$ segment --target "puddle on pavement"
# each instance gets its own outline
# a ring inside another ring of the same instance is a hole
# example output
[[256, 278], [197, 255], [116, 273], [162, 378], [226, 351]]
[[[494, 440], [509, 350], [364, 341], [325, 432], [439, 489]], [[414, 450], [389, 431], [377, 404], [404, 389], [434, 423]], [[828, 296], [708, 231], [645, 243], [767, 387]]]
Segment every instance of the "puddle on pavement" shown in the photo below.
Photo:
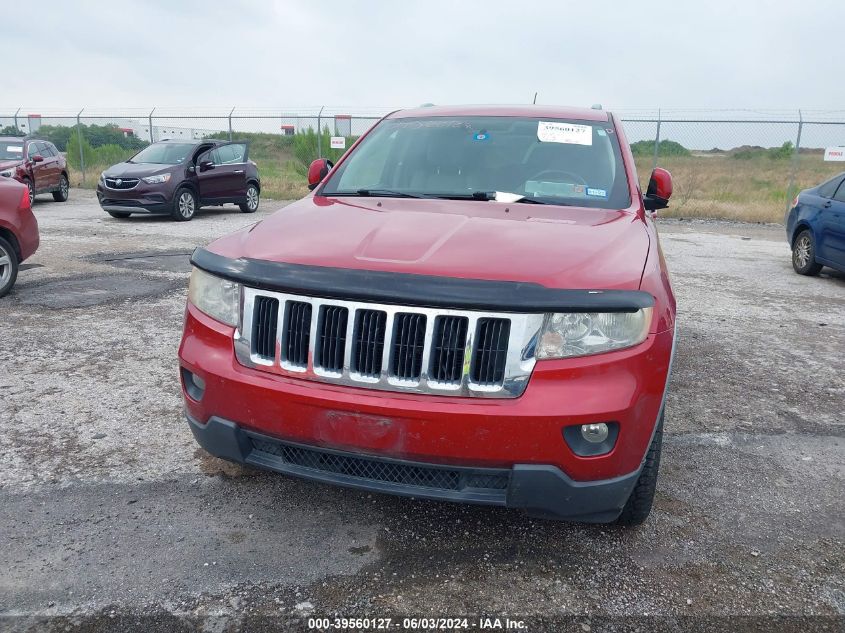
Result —
[[116, 267], [136, 270], [181, 273], [189, 273], [191, 269], [190, 260], [190, 251], [143, 251], [134, 253], [121, 253], [101, 254], [92, 256], [86, 259], [93, 262], [112, 265]]
[[118, 300], [133, 299], [160, 295], [179, 287], [183, 287], [185, 283], [164, 279], [153, 279], [123, 275], [111, 275], [107, 276], [89, 276], [52, 281], [29, 287], [26, 294], [21, 293], [21, 303], [29, 305], [35, 305], [56, 309], [94, 306]]

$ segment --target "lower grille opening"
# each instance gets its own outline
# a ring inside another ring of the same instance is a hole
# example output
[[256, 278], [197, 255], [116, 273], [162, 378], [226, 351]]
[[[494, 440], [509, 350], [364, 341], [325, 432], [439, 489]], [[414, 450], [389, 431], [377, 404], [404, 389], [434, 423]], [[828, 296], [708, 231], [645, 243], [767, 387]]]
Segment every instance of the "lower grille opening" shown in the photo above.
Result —
[[328, 473], [347, 476], [364, 480], [443, 490], [460, 491], [468, 488], [501, 491], [508, 487], [509, 479], [509, 470], [493, 470], [475, 471], [468, 469], [434, 468], [426, 466], [385, 461], [373, 458], [340, 454], [319, 449], [256, 438], [251, 438], [252, 444], [255, 450], [275, 456], [286, 464]]

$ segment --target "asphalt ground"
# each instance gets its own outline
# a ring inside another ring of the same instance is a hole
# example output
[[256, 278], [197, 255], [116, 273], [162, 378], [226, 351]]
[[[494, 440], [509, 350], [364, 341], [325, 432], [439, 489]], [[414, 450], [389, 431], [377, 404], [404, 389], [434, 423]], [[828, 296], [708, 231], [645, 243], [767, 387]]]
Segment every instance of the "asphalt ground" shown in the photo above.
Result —
[[515, 511], [412, 500], [341, 489], [232, 465], [210, 457], [197, 447], [183, 419], [176, 364], [191, 250], [285, 205], [266, 200], [255, 217], [231, 208], [204, 211], [187, 224], [146, 216], [117, 221], [100, 210], [91, 192], [74, 190], [65, 205], [40, 196], [35, 205], [43, 241], [0, 310], [0, 630], [310, 630], [309, 617], [393, 618], [390, 630], [411, 630], [404, 617], [468, 617], [468, 630], [483, 630], [485, 617], [521, 622], [522, 630], [751, 630], [842, 631], [845, 620], [845, 420], [845, 276], [826, 269], [819, 278], [794, 274], [781, 226], [660, 219], [660, 235], [679, 302], [679, 340], [667, 406], [663, 459], [654, 510], [646, 524], [634, 530], [533, 520]]

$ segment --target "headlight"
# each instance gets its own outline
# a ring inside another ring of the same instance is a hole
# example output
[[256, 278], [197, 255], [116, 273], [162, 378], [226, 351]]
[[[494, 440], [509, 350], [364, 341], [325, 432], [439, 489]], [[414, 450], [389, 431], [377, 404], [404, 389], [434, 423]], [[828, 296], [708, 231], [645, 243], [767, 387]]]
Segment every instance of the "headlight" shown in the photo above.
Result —
[[142, 178], [143, 181], [148, 184], [155, 184], [164, 183], [169, 181], [171, 174], [167, 173]]
[[100, 175], [100, 180], [101, 182], [105, 182], [105, 178], [106, 178], [105, 172], [102, 172]]
[[188, 298], [193, 305], [206, 314], [228, 325], [236, 326], [238, 322], [240, 298], [240, 284], [216, 277], [197, 268], [193, 268], [190, 280]]
[[651, 322], [652, 308], [645, 308], [632, 312], [610, 313], [559, 313], [547, 314], [536, 354], [537, 359], [563, 358], [588, 355], [626, 348], [639, 344], [646, 339]]
[[7, 177], [13, 177], [15, 170], [13, 167], [12, 169], [8, 169], [1, 171], [0, 172], [0, 176]]

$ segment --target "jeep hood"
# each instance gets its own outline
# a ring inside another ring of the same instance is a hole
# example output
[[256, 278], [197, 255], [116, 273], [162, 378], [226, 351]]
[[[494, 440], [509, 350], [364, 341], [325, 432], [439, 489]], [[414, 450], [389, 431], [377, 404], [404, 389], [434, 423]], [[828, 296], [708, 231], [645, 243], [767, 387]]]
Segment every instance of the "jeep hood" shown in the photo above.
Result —
[[548, 287], [582, 289], [638, 289], [649, 246], [648, 234], [641, 220], [628, 211], [497, 202], [379, 198], [331, 198], [310, 196], [281, 209], [263, 221], [212, 243], [207, 250], [229, 258], [244, 258], [309, 265], [482, 279], [534, 282]]

